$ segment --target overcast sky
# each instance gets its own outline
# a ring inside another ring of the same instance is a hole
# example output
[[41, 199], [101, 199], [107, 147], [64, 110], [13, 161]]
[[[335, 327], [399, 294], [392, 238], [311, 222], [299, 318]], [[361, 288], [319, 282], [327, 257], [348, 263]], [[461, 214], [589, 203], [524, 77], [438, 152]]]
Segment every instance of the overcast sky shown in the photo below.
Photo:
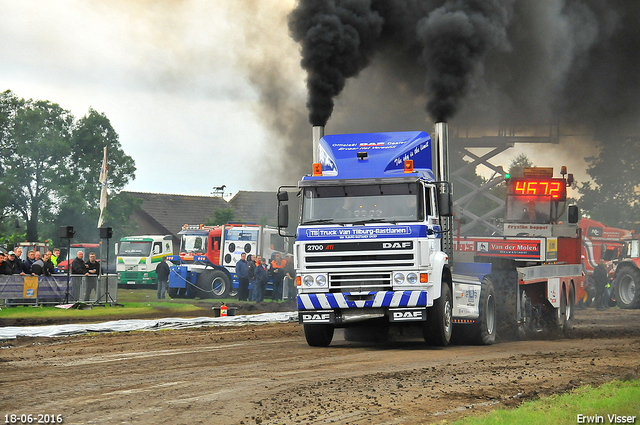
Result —
[[[226, 185], [227, 194], [243, 190], [275, 190], [280, 183], [295, 183], [302, 169], [291, 162], [309, 162], [311, 129], [307, 121], [305, 74], [300, 68], [299, 46], [289, 37], [286, 15], [294, 6], [294, 0], [0, 0], [0, 90], [12, 89], [18, 97], [48, 100], [59, 104], [79, 118], [85, 115], [90, 107], [107, 115], [119, 136], [123, 148], [136, 162], [136, 178], [124, 190], [151, 192], [208, 195], [215, 186]], [[422, 104], [415, 104], [415, 96], [405, 96], [393, 86], [398, 109], [409, 118], [390, 113], [382, 119], [379, 111], [393, 111], [392, 99], [380, 96], [378, 89], [389, 86], [380, 67], [370, 66], [356, 79], [349, 80], [343, 94], [337, 99], [334, 113], [327, 126], [327, 133], [398, 130], [433, 130]], [[584, 157], [597, 152], [582, 151], [578, 154], [569, 137], [562, 146], [529, 147], [517, 145], [492, 162], [505, 167], [521, 152], [527, 153], [536, 165], [558, 167], [567, 164], [579, 180], [586, 180]], [[280, 143], [282, 150], [296, 150], [280, 170], [267, 165], [281, 160], [274, 146]], [[277, 139], [284, 134], [290, 140], [285, 143]]]
[[[239, 17], [228, 1], [117, 1], [97, 2], [82, 0], [0, 0], [0, 90], [13, 90], [18, 97], [50, 100], [69, 110], [78, 118], [84, 116], [90, 107], [106, 114], [119, 136], [124, 151], [134, 158], [137, 167], [136, 178], [125, 190], [208, 195], [214, 186], [227, 185], [227, 191], [275, 189], [268, 179], [254, 177], [255, 163], [262, 161], [261, 151], [266, 150], [265, 133], [253, 109], [258, 96], [247, 80], [235, 52], [246, 48], [247, 39], [237, 28]], [[299, 79], [300, 90], [304, 91], [304, 81]]]

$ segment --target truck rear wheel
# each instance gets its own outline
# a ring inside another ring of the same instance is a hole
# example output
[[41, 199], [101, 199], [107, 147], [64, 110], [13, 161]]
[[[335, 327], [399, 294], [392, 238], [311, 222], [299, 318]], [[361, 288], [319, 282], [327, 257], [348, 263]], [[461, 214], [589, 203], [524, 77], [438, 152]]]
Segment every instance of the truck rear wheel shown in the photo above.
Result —
[[564, 332], [566, 336], [570, 336], [574, 326], [574, 316], [575, 312], [574, 307], [576, 305], [575, 300], [575, 290], [572, 282], [570, 285], [569, 294], [565, 311], [565, 315]]
[[561, 292], [560, 302], [560, 306], [558, 308], [554, 308], [549, 302], [547, 305], [549, 308], [545, 311], [544, 316], [544, 321], [547, 329], [553, 334], [561, 333], [564, 331], [566, 323], [567, 302], [566, 299], [566, 290], [564, 287]]
[[446, 282], [442, 282], [441, 297], [434, 301], [434, 305], [427, 309], [427, 321], [423, 326], [423, 337], [428, 344], [438, 346], [447, 346], [451, 340], [452, 330], [452, 300], [451, 291]]
[[637, 269], [625, 267], [617, 274], [614, 285], [615, 289], [615, 297], [617, 301], [617, 305], [622, 309], [637, 308], [639, 303], [640, 279], [640, 271]]
[[465, 344], [488, 345], [495, 343], [496, 333], [496, 319], [495, 292], [491, 280], [489, 276], [485, 276], [482, 281], [480, 298], [479, 303], [479, 316], [475, 323], [471, 325], [460, 324], [454, 325], [452, 339], [456, 344]]
[[224, 272], [217, 270], [207, 270], [197, 276], [196, 284], [198, 289], [198, 296], [203, 299], [208, 298], [228, 298], [231, 287], [231, 284]]
[[303, 324], [304, 332], [306, 340], [309, 346], [318, 347], [324, 347], [328, 346], [331, 342], [333, 337], [334, 332], [334, 328], [332, 325], [320, 324]]

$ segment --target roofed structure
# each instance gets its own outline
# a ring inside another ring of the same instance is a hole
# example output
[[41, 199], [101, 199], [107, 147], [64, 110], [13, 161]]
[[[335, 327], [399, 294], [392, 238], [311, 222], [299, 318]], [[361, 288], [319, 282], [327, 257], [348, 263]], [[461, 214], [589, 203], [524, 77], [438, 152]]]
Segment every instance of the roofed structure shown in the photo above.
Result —
[[203, 224], [208, 217], [213, 217], [215, 208], [225, 209], [231, 206], [221, 197], [167, 194], [136, 192], [125, 192], [128, 194], [143, 201], [139, 210], [135, 211], [131, 218], [139, 223], [137, 234], [173, 234], [175, 239], [184, 224]]
[[239, 191], [228, 203], [237, 211], [236, 221], [240, 221], [252, 223], [259, 223], [264, 216], [268, 221], [263, 224], [277, 225], [277, 200], [275, 192], [251, 191]]

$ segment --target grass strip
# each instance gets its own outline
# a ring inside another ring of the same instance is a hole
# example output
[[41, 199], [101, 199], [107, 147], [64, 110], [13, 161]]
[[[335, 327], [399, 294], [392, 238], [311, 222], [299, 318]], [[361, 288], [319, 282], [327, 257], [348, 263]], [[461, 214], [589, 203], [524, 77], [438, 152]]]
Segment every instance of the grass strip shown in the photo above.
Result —
[[[615, 380], [598, 387], [587, 385], [573, 389], [570, 393], [554, 395], [538, 400], [526, 402], [515, 409], [498, 409], [484, 415], [468, 418], [453, 422], [454, 425], [491, 425], [498, 424], [521, 425], [535, 425], [593, 423], [640, 423], [640, 381], [619, 381]], [[627, 417], [635, 417], [632, 421]]]

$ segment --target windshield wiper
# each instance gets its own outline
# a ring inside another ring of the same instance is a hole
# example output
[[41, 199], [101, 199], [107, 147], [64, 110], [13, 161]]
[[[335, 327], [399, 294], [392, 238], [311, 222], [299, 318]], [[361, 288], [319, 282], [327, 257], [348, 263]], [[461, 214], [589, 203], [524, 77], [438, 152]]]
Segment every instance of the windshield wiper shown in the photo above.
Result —
[[369, 218], [371, 219], [362, 220], [351, 223], [354, 225], [360, 225], [368, 223], [372, 223], [386, 221], [392, 222], [392, 221], [386, 218]]
[[[308, 224], [314, 224], [331, 222], [334, 220], [332, 219], [324, 218], [326, 219], [318, 219], [304, 222], [303, 224], [305, 225]], [[335, 224], [339, 224], [341, 223], [337, 223]]]

